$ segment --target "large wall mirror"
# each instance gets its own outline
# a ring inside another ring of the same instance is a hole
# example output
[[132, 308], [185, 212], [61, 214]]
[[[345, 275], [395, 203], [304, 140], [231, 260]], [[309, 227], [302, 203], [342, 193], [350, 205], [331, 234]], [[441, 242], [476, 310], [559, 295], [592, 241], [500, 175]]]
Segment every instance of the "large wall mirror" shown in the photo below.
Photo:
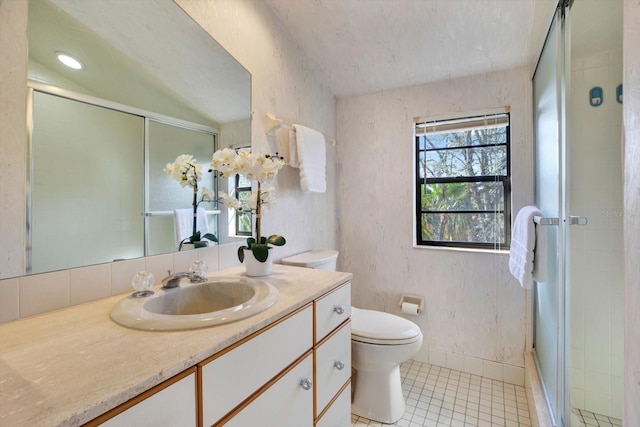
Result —
[[[171, 0], [29, 0], [28, 118], [27, 199], [25, 275], [176, 251], [173, 209], [190, 208], [192, 193], [162, 172], [163, 165], [174, 161], [178, 154], [192, 154], [205, 170], [214, 150], [226, 146], [250, 145], [251, 98], [251, 75], [205, 31]], [[206, 207], [209, 226], [223, 243], [231, 239], [224, 216], [210, 204]], [[58, 53], [68, 54], [82, 63], [82, 69], [69, 68], [59, 61]], [[202, 184], [214, 190], [217, 185], [214, 176], [205, 173]]]

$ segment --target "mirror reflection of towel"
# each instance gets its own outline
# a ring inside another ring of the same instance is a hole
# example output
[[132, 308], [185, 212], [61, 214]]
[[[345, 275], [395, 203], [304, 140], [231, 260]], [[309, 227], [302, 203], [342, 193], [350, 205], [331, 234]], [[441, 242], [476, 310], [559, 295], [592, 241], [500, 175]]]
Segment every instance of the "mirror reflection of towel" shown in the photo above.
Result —
[[[174, 210], [174, 226], [176, 242], [177, 247], [184, 239], [191, 237], [193, 233], [193, 208], [187, 208], [185, 209], [178, 209]], [[196, 231], [200, 231], [201, 235], [209, 232], [207, 216], [204, 208], [198, 206], [197, 213], [197, 218]]]

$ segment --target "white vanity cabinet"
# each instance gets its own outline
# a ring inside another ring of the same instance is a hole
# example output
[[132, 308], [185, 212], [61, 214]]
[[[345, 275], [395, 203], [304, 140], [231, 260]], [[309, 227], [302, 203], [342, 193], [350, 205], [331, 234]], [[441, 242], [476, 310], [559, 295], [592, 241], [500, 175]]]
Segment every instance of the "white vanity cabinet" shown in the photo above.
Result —
[[350, 322], [351, 304], [351, 296], [350, 283], [347, 283], [315, 301], [315, 342], [314, 346], [315, 362], [315, 387], [316, 392], [315, 423], [316, 427], [341, 427], [350, 424], [351, 344], [351, 326]]
[[[225, 424], [239, 412], [245, 412], [241, 419], [245, 419], [255, 412], [257, 416], [256, 423], [247, 425], [269, 425], [261, 421], [262, 414], [250, 409], [256, 400], [263, 403], [267, 398], [253, 399], [273, 386], [273, 380], [288, 369], [297, 360], [306, 353], [310, 353], [313, 347], [313, 305], [309, 304], [294, 313], [254, 334], [225, 350], [200, 363], [199, 368], [201, 387], [202, 415], [202, 425], [207, 426]], [[300, 382], [307, 379], [311, 382], [313, 377], [312, 364], [311, 369], [298, 379], [293, 379], [293, 389], [284, 386], [288, 390], [294, 390], [301, 395], [300, 399], [304, 401], [306, 394], [311, 405], [308, 417], [312, 421], [313, 390], [304, 390], [305, 385]], [[276, 382], [290, 379], [287, 375]], [[301, 420], [299, 424], [292, 424], [301, 426], [305, 424]], [[286, 424], [273, 424], [281, 427]]]
[[162, 425], [168, 427], [181, 427], [196, 426], [196, 368], [192, 368], [134, 398], [128, 402], [87, 424], [87, 426], [98, 425], [112, 427], [154, 427]]
[[349, 426], [350, 422], [350, 390], [351, 372], [350, 283], [345, 283], [208, 358], [195, 366], [92, 421], [87, 425], [126, 426], [167, 426], [186, 427], [190, 426], [337, 427]]
[[[260, 333], [221, 356], [215, 355], [201, 366], [203, 425], [285, 427], [342, 427], [350, 424], [351, 337], [350, 322], [350, 284], [348, 283], [320, 297], [308, 306], [279, 322], [265, 332]], [[266, 378], [273, 374], [272, 380]]]

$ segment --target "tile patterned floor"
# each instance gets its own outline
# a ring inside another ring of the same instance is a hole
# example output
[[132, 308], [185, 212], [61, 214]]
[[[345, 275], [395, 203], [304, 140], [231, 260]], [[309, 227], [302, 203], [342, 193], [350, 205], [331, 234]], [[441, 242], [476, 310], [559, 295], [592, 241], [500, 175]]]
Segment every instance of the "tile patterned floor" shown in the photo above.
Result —
[[584, 410], [577, 409], [573, 409], [573, 412], [577, 415], [582, 427], [617, 427], [622, 426], [622, 421], [613, 417], [609, 417]]
[[[401, 365], [402, 385], [407, 404], [405, 415], [393, 426], [410, 427], [513, 427], [530, 427], [531, 423], [528, 404], [524, 387], [501, 382], [462, 372], [410, 360]], [[384, 425], [352, 414], [351, 427], [376, 426]]]

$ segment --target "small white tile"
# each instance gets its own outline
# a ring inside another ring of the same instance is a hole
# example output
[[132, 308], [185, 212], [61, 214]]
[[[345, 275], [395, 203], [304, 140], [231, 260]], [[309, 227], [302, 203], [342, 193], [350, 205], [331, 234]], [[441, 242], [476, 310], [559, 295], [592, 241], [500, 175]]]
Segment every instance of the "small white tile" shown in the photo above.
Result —
[[156, 285], [159, 285], [163, 278], [167, 277], [169, 270], [174, 271], [173, 262], [173, 254], [169, 253], [168, 254], [164, 254], [147, 257], [145, 259], [145, 270], [151, 272], [154, 276]]
[[219, 255], [218, 268], [221, 270], [239, 265], [240, 265], [237, 252], [238, 248], [241, 244], [231, 243], [227, 244], [218, 246], [219, 251]]
[[584, 68], [604, 67], [609, 65], [609, 59], [610, 55], [609, 52], [600, 53], [584, 56]]
[[505, 364], [503, 367], [503, 380], [504, 382], [521, 386], [524, 386], [524, 368]]
[[197, 250], [197, 254], [198, 260], [204, 261], [207, 265], [209, 272], [214, 272], [219, 270], [219, 246], [210, 246], [212, 247], [202, 248]]
[[481, 359], [464, 355], [464, 372], [467, 372], [471, 374], [482, 376], [483, 374], [483, 360]]
[[19, 318], [19, 279], [17, 278], [0, 280], [0, 323], [16, 320]]
[[442, 367], [446, 367], [446, 353], [444, 350], [440, 350], [435, 348], [429, 348], [429, 360], [430, 364]]
[[70, 297], [70, 304], [75, 305], [107, 297], [111, 295], [111, 264], [101, 264], [88, 267], [78, 268], [69, 270]]
[[496, 380], [503, 381], [503, 365], [499, 363], [487, 360], [483, 360], [483, 376], [491, 379]]
[[459, 371], [464, 371], [464, 355], [448, 352], [446, 354], [446, 368], [453, 369]]
[[111, 263], [111, 295], [116, 295], [124, 293], [131, 293], [133, 290], [131, 283], [134, 276], [137, 272], [145, 270], [145, 258], [138, 258], [136, 259], [125, 260]]
[[19, 302], [20, 318], [68, 307], [70, 303], [69, 276], [68, 269], [56, 272], [26, 276], [19, 278]]
[[188, 271], [193, 263], [193, 262], [197, 260], [197, 250], [192, 249], [184, 251], [176, 252], [173, 255], [173, 264], [174, 268], [172, 272], [175, 273], [179, 272]]

